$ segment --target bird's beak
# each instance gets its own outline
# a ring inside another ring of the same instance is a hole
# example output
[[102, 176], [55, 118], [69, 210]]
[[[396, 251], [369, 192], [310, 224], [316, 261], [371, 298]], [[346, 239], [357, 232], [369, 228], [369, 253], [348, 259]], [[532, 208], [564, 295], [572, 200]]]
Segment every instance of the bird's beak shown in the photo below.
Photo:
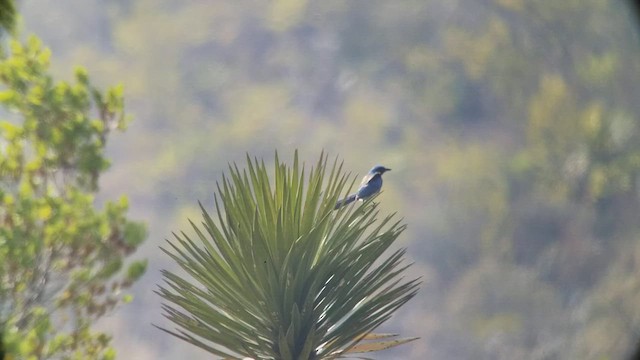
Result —
[[393, 169], [389, 168], [385, 168], [385, 171], [390, 171]]

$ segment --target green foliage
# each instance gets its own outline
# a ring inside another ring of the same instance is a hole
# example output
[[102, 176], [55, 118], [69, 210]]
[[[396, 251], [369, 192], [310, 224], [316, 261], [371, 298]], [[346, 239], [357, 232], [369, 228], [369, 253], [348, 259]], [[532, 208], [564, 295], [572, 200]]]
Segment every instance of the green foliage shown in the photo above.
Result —
[[121, 88], [109, 88], [105, 93], [92, 86], [85, 69], [77, 69], [75, 82], [56, 82], [49, 73], [50, 51], [34, 36], [25, 43], [10, 41], [10, 54], [0, 60], [0, 104], [14, 115], [10, 119], [0, 121], [0, 328], [4, 329], [8, 353], [18, 358], [38, 359], [53, 358], [68, 359], [113, 358], [113, 350], [109, 348], [110, 336], [90, 329], [92, 324], [122, 301], [120, 291], [127, 288], [143, 274], [146, 262], [134, 262], [125, 274], [121, 271], [124, 259], [134, 251], [146, 237], [145, 227], [126, 218], [127, 205], [126, 197], [115, 203], [107, 202], [103, 211], [96, 209], [94, 205], [99, 177], [110, 166], [103, 152], [111, 129], [125, 127]]
[[1, 31], [13, 32], [14, 30], [16, 19], [16, 11], [15, 4], [14, 0], [0, 0], [0, 34], [2, 33]]
[[180, 328], [176, 331], [164, 330], [169, 333], [219, 356], [230, 358], [241, 356], [263, 359], [330, 359], [343, 357], [352, 352], [374, 351], [401, 344], [411, 339], [355, 346], [416, 294], [418, 284], [416, 280], [406, 281], [401, 277], [407, 267], [401, 264], [405, 250], [395, 250], [386, 258], [382, 257], [406, 227], [389, 216], [377, 222], [377, 205], [372, 201], [337, 211], [333, 210], [336, 201], [344, 192], [348, 179], [336, 162], [330, 170], [323, 155], [305, 179], [305, 168], [300, 166], [296, 154], [292, 169], [277, 159], [272, 181], [263, 162], [247, 158], [247, 170], [240, 171], [235, 164], [219, 186], [215, 220], [202, 208], [203, 223], [199, 226], [191, 222], [199, 241], [194, 241], [185, 233], [176, 234], [165, 251], [193, 280], [189, 280], [170, 271], [163, 271], [166, 283], [158, 292], [168, 303], [163, 306], [166, 316]]

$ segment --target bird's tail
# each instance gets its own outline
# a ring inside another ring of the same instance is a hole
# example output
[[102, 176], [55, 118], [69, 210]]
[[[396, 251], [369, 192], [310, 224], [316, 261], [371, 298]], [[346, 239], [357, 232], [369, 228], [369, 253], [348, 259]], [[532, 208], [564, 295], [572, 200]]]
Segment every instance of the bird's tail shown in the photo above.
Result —
[[341, 207], [351, 203], [356, 200], [356, 194], [352, 194], [343, 199], [337, 201], [335, 206], [334, 209], [338, 209], [341, 208]]

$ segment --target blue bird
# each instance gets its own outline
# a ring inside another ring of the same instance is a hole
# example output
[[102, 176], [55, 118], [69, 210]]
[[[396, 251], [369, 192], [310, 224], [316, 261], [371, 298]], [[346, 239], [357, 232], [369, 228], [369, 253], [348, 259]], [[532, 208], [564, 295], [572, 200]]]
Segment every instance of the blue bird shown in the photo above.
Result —
[[337, 209], [350, 203], [357, 200], [363, 200], [379, 192], [382, 186], [383, 181], [382, 178], [382, 174], [387, 171], [392, 170], [383, 166], [378, 165], [373, 167], [365, 177], [364, 177], [360, 186], [356, 193], [352, 194], [341, 200], [337, 202], [334, 209]]

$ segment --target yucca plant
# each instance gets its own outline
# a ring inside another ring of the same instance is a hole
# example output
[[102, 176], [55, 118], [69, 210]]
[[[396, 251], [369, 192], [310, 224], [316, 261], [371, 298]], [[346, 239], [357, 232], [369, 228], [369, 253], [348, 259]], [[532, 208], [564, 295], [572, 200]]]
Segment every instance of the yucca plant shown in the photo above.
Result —
[[174, 330], [161, 329], [224, 359], [243, 358], [284, 360], [343, 359], [349, 354], [381, 350], [410, 341], [416, 338], [388, 340], [392, 335], [370, 333], [417, 293], [418, 280], [405, 280], [402, 276], [408, 265], [403, 264], [404, 248], [382, 257], [406, 227], [392, 215], [377, 221], [378, 206], [373, 200], [334, 210], [335, 203], [353, 181], [336, 160], [328, 173], [326, 156], [322, 155], [307, 177], [295, 153], [292, 169], [280, 161], [276, 155], [272, 184], [265, 163], [247, 156], [247, 168], [241, 171], [234, 163], [218, 185], [215, 200], [215, 220], [200, 204], [203, 220], [200, 226], [190, 222], [198, 242], [182, 231], [163, 249], [189, 275], [188, 279], [173, 272], [163, 271], [165, 283], [157, 292], [166, 301], [163, 305], [164, 315], [178, 327]]

